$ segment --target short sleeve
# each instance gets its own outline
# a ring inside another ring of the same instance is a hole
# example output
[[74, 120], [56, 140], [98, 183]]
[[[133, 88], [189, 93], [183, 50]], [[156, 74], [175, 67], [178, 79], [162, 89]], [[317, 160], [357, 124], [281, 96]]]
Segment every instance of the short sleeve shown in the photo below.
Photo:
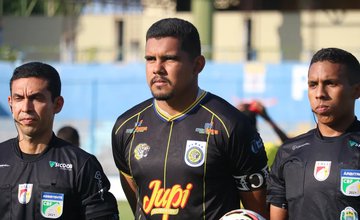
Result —
[[233, 170], [232, 169], [232, 174], [235, 180], [237, 187], [240, 191], [250, 191], [266, 187], [266, 179], [268, 175], [267, 158], [263, 142], [260, 136], [254, 127], [246, 120], [241, 124], [239, 122], [235, 129], [230, 136], [228, 156], [230, 157], [231, 162]]
[[85, 163], [78, 176], [78, 192], [80, 195], [86, 218], [87, 219], [91, 219], [98, 218], [104, 216], [118, 215], [117, 202], [114, 196], [109, 191], [110, 187], [110, 183], [97, 159], [92, 155]]
[[125, 149], [126, 147], [124, 143], [123, 145], [124, 140], [123, 135], [124, 135], [119, 124], [119, 119], [118, 119], [113, 128], [112, 133], [112, 151], [114, 160], [117, 167], [120, 170], [128, 175], [130, 175], [130, 169], [127, 162]]
[[275, 206], [282, 208], [287, 208], [287, 204], [285, 186], [285, 181], [283, 175], [282, 149], [280, 148], [276, 155], [274, 162], [271, 168], [270, 174], [267, 183], [267, 202]]

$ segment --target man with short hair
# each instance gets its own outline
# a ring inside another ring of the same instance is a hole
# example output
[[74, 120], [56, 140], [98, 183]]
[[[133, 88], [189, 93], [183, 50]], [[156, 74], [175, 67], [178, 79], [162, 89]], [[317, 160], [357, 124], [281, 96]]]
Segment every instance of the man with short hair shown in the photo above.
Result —
[[10, 139], [0, 144], [0, 219], [29, 220], [54, 219], [79, 220], [113, 220], [118, 219], [117, 203], [115, 198], [109, 191], [110, 183], [97, 159], [92, 155], [56, 137], [53, 131], [54, 116], [62, 110], [64, 100], [61, 94], [61, 82], [58, 72], [50, 65], [39, 62], [30, 62], [17, 67], [14, 71], [10, 83], [10, 94], [8, 101], [18, 134], [16, 138]]
[[355, 115], [355, 102], [360, 96], [360, 63], [351, 53], [338, 48], [324, 48], [315, 53], [310, 63], [308, 74], [308, 97], [312, 111], [316, 117], [317, 127], [297, 137], [289, 140], [280, 148], [274, 161], [268, 183], [268, 194], [267, 201], [271, 204], [270, 211], [270, 220], [307, 220], [311, 219], [322, 220], [333, 220], [358, 219], [360, 208], [360, 124]]
[[198, 76], [205, 64], [205, 59], [201, 54], [200, 41], [198, 31], [190, 22], [176, 18], [167, 18], [156, 22], [147, 30], [145, 55], [146, 65], [146, 78], [153, 97], [141, 103], [122, 114], [117, 120], [114, 126], [112, 136], [113, 155], [120, 174], [122, 185], [137, 220], [172, 219], [191, 220], [219, 219], [228, 211], [240, 208], [240, 199], [245, 207], [266, 216], [265, 187], [267, 172], [267, 158], [261, 138], [246, 116], [223, 99], [199, 88], [198, 83]]

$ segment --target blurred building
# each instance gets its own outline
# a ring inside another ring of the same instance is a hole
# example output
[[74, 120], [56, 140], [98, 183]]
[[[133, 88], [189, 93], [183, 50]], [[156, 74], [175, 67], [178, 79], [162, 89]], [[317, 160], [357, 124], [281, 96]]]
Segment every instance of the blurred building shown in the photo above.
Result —
[[45, 60], [67, 62], [129, 62], [143, 60], [145, 40], [145, 32], [152, 23], [159, 19], [166, 17], [176, 17], [183, 18], [192, 22], [200, 28], [204, 51], [212, 60], [222, 62], [240, 62], [247, 61], [270, 62], [295, 61], [306, 62], [314, 52], [323, 47], [339, 47], [349, 51], [360, 58], [360, 2], [348, 0], [341, 1], [329, 0], [296, 0], [292, 1], [284, 0], [143, 0], [132, 1], [117, 0], [109, 1], [90, 1], [77, 16], [9, 16], [5, 15], [1, 17], [0, 46], [15, 52], [17, 59], [26, 60]]

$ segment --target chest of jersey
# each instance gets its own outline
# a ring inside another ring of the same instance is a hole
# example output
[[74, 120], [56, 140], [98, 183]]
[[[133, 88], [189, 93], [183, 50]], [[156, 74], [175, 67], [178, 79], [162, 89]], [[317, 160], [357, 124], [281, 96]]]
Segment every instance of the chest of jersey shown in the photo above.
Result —
[[341, 138], [325, 140], [311, 139], [306, 142], [298, 143], [292, 146], [292, 154], [284, 165], [284, 177], [286, 184], [286, 198], [289, 202], [290, 209], [296, 210], [317, 209], [311, 213], [319, 213], [317, 218], [322, 219], [320, 216], [327, 216], [326, 219], [331, 219], [335, 216], [339, 217], [341, 212], [348, 206], [356, 209], [360, 209], [360, 150], [359, 146], [360, 141], [357, 136], [349, 135]]
[[[178, 183], [193, 178], [190, 176], [202, 176], [204, 173], [204, 164], [211, 168], [216, 167], [220, 170], [224, 168], [224, 164], [220, 146], [226, 147], [227, 142], [227, 138], [219, 123], [206, 116], [202, 117], [188, 116], [187, 118], [177, 121], [163, 121], [157, 117], [144, 118], [136, 129], [137, 131], [133, 134], [132, 139], [127, 148], [128, 156], [133, 175], [140, 178], [144, 178], [143, 172], [147, 174], [146, 176], [152, 179], [158, 179], [163, 181], [167, 179], [177, 179]], [[222, 173], [214, 174], [215, 175], [222, 175]]]
[[[28, 219], [45, 219], [49, 218], [66, 219], [70, 219], [72, 207], [76, 209], [76, 206], [70, 202], [78, 200], [72, 191], [73, 186], [75, 179], [75, 173], [73, 165], [71, 162], [59, 160], [55, 158], [52, 159], [45, 157], [37, 161], [33, 161], [29, 162], [22, 160], [13, 154], [13, 156], [5, 158], [1, 158], [2, 167], [0, 169], [0, 210], [7, 210], [0, 213], [0, 219], [24, 219], [24, 215]], [[79, 218], [79, 216], [74, 215], [75, 218]], [[65, 209], [71, 212], [64, 212]]]

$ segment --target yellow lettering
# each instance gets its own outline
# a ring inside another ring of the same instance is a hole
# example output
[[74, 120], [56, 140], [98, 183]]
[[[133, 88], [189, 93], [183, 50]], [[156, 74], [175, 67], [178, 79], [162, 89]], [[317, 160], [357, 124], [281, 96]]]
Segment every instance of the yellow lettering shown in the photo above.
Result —
[[190, 183], [187, 184], [185, 189], [182, 189], [178, 183], [172, 187], [167, 189], [161, 188], [161, 180], [154, 180], [149, 183], [149, 187], [152, 191], [151, 197], [144, 196], [143, 201], [143, 208], [146, 214], [152, 213], [150, 215], [157, 214], [163, 214], [162, 220], [168, 220], [169, 215], [177, 215], [179, 211], [179, 207], [184, 208], [188, 202], [193, 185]]

